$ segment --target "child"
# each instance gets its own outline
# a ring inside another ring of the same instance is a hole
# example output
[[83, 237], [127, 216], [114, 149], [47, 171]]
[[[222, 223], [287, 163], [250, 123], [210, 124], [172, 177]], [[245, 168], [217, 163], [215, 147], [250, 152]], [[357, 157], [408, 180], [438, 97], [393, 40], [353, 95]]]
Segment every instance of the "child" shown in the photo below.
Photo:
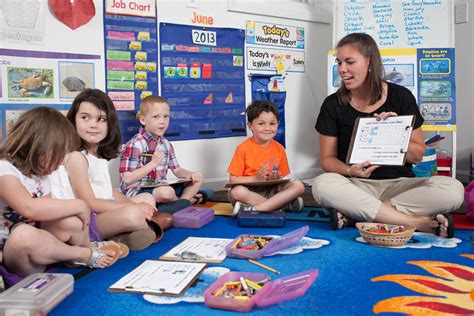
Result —
[[[118, 245], [111, 243], [106, 247], [100, 248], [91, 244], [88, 239], [89, 208], [85, 202], [77, 199], [56, 201], [48, 196], [50, 188], [46, 176], [56, 169], [68, 151], [74, 150], [78, 143], [77, 136], [73, 127], [61, 113], [54, 109], [46, 107], [38, 107], [23, 113], [0, 147], [0, 207], [1, 229], [0, 248], [3, 252], [3, 266], [5, 275], [12, 277], [11, 273], [22, 278], [32, 273], [43, 272], [47, 265], [63, 261], [76, 261], [93, 268], [104, 268], [114, 263], [120, 255]], [[52, 227], [54, 221], [56, 234], [38, 228], [41, 221], [41, 227]]]
[[[164, 98], [157, 96], [149, 96], [142, 101], [140, 107], [137, 117], [142, 125], [139, 132], [125, 146], [125, 150], [121, 153], [120, 160], [121, 188], [126, 196], [130, 197], [142, 192], [151, 192], [156, 202], [161, 203], [175, 201], [179, 198], [188, 200], [193, 204], [198, 203], [202, 203], [204, 198], [202, 194], [198, 193], [204, 179], [201, 173], [191, 171], [181, 168], [176, 158], [174, 149], [172, 145], [167, 139], [163, 137], [170, 123], [170, 106]], [[192, 180], [188, 185], [160, 186], [152, 189], [140, 188], [145, 183], [155, 180], [166, 180], [168, 169], [170, 169], [176, 177]]]
[[[279, 113], [274, 104], [268, 101], [254, 101], [246, 110], [248, 121], [247, 125], [254, 135], [238, 145], [228, 169], [231, 183], [272, 180], [284, 177], [289, 174], [289, 167], [284, 147], [273, 139], [276, 134], [279, 122]], [[243, 185], [233, 186], [229, 191], [229, 198], [232, 204], [235, 204], [233, 215], [236, 216], [241, 210], [248, 211], [254, 210], [265, 211], [272, 211], [280, 209], [296, 212], [302, 211], [303, 203], [301, 196], [304, 192], [304, 185], [299, 180], [292, 180], [288, 183], [259, 187], [247, 187]]]
[[[73, 123], [81, 140], [81, 152], [74, 152], [65, 161], [64, 166], [67, 171], [74, 194], [88, 203], [91, 208], [96, 213], [95, 220], [99, 234], [98, 238], [110, 238], [115, 241], [124, 243], [132, 250], [144, 249], [161, 238], [163, 229], [170, 225], [172, 218], [170, 214], [157, 214], [153, 197], [149, 194], [142, 194], [129, 199], [113, 189], [108, 168], [108, 161], [118, 156], [121, 139], [117, 114], [110, 98], [102, 91], [95, 89], [86, 89], [76, 96], [66, 117]], [[152, 231], [147, 222], [153, 220], [160, 224], [161, 228], [155, 226]]]

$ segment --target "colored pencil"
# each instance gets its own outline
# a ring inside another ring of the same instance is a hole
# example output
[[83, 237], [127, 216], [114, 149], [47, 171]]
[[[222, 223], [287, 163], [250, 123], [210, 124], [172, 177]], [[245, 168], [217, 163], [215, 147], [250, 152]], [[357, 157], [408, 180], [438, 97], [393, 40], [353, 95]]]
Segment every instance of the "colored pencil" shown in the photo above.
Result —
[[279, 271], [267, 266], [255, 261], [251, 259], [248, 259], [249, 262], [261, 267], [262, 268], [263, 268], [274, 273], [279, 274], [281, 273]]

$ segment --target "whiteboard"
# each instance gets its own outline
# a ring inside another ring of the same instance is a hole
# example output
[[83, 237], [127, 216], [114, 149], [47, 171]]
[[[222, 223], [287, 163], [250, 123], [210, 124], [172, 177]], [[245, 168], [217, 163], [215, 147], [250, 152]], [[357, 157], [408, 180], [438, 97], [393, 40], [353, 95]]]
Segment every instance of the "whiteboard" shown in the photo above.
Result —
[[452, 0], [341, 0], [335, 0], [334, 23], [334, 46], [343, 37], [349, 33], [360, 32], [370, 34], [376, 41], [380, 48], [415, 48], [438, 47], [454, 47], [454, 36], [453, 5]]

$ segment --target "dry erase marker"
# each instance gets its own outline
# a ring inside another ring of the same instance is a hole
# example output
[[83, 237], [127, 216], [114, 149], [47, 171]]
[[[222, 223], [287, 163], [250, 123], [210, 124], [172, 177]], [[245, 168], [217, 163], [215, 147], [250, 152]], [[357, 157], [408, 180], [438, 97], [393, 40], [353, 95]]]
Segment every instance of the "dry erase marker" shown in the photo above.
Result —
[[247, 296], [251, 296], [251, 294], [249, 290], [248, 286], [243, 277], [240, 277], [240, 281], [245, 292]]

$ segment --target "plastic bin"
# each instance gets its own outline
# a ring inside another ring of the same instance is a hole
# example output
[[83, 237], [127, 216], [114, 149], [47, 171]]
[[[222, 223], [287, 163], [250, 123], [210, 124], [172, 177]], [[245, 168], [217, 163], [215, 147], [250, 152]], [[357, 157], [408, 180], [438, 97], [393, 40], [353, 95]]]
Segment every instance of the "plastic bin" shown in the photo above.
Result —
[[231, 297], [219, 296], [212, 295], [218, 290], [227, 282], [237, 282], [242, 277], [251, 281], [256, 282], [268, 278], [265, 274], [242, 272], [229, 272], [223, 275], [217, 280], [204, 292], [205, 304], [208, 307], [241, 312], [248, 312], [256, 305], [262, 307], [293, 299], [304, 295], [309, 287], [313, 284], [319, 274], [318, 269], [314, 269], [277, 279], [274, 281], [266, 283], [257, 293], [246, 300], [238, 300]]
[[173, 214], [174, 221], [173, 226], [180, 228], [187, 228], [198, 229], [210, 222], [214, 219], [214, 211], [210, 208], [190, 206], [177, 212]]
[[269, 212], [255, 211], [243, 211], [238, 214], [237, 218], [237, 222], [240, 227], [284, 227], [286, 223], [286, 214], [282, 211], [273, 211]]
[[70, 274], [50, 273], [36, 273], [27, 277], [0, 295], [0, 316], [14, 315], [29, 316], [34, 316], [45, 315], [48, 313], [69, 295], [73, 292], [74, 277]]
[[309, 230], [309, 226], [305, 226], [286, 234], [282, 236], [273, 237], [262, 249], [256, 250], [238, 249], [240, 248], [235, 247], [239, 241], [247, 237], [268, 237], [264, 236], [249, 235], [247, 234], [239, 236], [226, 246], [226, 251], [227, 257], [241, 258], [250, 259], [259, 259], [266, 255], [269, 255], [291, 246], [299, 242], [306, 234]]

